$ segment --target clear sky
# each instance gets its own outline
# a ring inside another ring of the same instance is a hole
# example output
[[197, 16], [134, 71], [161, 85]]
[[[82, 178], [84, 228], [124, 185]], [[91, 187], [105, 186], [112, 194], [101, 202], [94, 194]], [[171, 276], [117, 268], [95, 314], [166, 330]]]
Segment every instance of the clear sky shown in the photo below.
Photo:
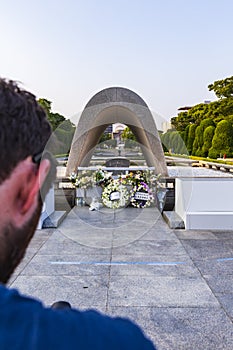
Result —
[[178, 107], [215, 99], [214, 94], [209, 92], [207, 86], [214, 81], [233, 75], [233, 19], [233, 0], [85, 0], [14, 0], [8, 1], [0, 0], [0, 76], [20, 81], [38, 97], [43, 97], [52, 101], [52, 109], [68, 118], [80, 112], [91, 97], [104, 88], [112, 86], [121, 86], [131, 89], [140, 95], [152, 110], [159, 113], [165, 120], [177, 114]]

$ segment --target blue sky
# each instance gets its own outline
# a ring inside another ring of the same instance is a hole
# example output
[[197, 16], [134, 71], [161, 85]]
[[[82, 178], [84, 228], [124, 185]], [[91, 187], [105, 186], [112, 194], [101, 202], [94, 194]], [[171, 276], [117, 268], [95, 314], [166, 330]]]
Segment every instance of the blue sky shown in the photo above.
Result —
[[112, 86], [121, 86], [131, 89], [140, 95], [152, 109], [166, 119], [176, 115], [178, 107], [215, 99], [214, 93], [208, 91], [207, 85], [213, 81], [233, 75], [233, 23], [232, 19], [233, 7], [233, 0], [146, 0], [142, 1], [134, 0], [87, 0], [83, 1], [65, 0], [14, 0], [1, 2], [0, 9], [0, 76], [20, 81], [38, 97], [44, 97], [52, 101], [53, 111], [70, 117], [80, 112], [91, 97], [101, 89]]

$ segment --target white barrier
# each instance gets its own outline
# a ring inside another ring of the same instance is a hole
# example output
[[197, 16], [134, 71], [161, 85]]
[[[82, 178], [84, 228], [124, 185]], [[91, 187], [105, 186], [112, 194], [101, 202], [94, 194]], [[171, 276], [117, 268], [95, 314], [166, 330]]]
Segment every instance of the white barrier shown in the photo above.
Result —
[[45, 199], [42, 210], [40, 218], [38, 224], [37, 229], [42, 229], [42, 227], [44, 220], [48, 217], [54, 212], [55, 208], [54, 190], [54, 187], [52, 187], [47, 194], [45, 198]]
[[218, 230], [233, 230], [233, 203], [232, 199], [233, 189], [233, 178], [226, 178], [215, 177], [211, 178], [176, 178], [175, 209], [176, 213], [183, 219], [186, 229], [205, 230], [205, 229]]

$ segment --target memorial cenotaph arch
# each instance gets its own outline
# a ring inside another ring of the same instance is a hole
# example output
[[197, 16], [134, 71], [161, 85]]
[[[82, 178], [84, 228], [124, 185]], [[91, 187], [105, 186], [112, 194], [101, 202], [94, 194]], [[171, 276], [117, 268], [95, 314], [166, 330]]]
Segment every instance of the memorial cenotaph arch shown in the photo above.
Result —
[[111, 87], [103, 90], [94, 95], [89, 101], [85, 107], [80, 117], [73, 139], [67, 166], [67, 175], [77, 171], [78, 167], [88, 167], [94, 150], [102, 134], [108, 125], [115, 123], [122, 123], [126, 125], [131, 129], [140, 145], [148, 167], [154, 167], [157, 174], [167, 176], [167, 169], [164, 154], [155, 121], [150, 110], [144, 100], [134, 92], [128, 89], [120, 87]]

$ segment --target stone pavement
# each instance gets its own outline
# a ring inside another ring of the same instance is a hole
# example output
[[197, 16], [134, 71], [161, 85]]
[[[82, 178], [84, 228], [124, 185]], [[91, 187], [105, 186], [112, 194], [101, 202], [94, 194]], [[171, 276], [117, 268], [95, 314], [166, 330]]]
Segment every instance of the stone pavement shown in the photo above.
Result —
[[47, 229], [36, 232], [23, 261], [13, 275], [9, 284], [24, 293], [39, 298], [48, 306], [57, 300], [67, 300], [75, 307], [82, 309], [93, 308], [105, 313], [129, 317], [139, 324], [160, 350], [178, 349], [193, 350], [233, 349], [233, 232], [223, 232], [172, 230], [165, 224], [156, 208], [140, 209], [129, 208], [122, 210], [103, 209], [99, 212], [89, 211], [87, 207], [76, 207], [70, 213], [58, 229]]

